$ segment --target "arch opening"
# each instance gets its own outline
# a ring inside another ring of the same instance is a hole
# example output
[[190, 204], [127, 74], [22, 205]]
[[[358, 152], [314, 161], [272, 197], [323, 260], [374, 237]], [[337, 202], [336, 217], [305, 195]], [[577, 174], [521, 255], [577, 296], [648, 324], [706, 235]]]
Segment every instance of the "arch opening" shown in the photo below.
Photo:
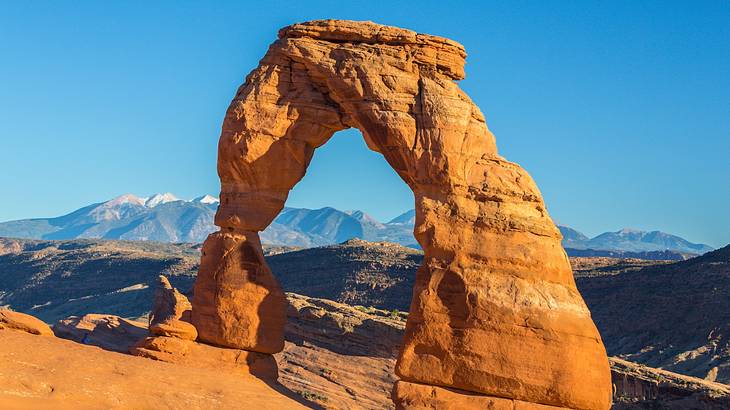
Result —
[[354, 128], [335, 133], [328, 142], [316, 150], [303, 178], [291, 190], [283, 210], [269, 227], [260, 234], [263, 243], [302, 247], [330, 245], [354, 238], [375, 241], [381, 240], [399, 243], [405, 246], [416, 247], [411, 228], [406, 225], [388, 224], [391, 220], [413, 209], [414, 205], [413, 193], [387, 163], [381, 154], [368, 149], [360, 132]]

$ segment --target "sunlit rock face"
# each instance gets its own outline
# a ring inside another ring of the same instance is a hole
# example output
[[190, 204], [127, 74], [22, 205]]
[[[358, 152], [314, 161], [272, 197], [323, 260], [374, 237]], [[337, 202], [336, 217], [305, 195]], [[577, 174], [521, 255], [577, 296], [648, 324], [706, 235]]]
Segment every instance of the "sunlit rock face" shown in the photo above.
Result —
[[[215, 221], [221, 230], [206, 240], [194, 295], [192, 319], [201, 340], [218, 345], [269, 353], [282, 349], [286, 299], [263, 259], [258, 233], [266, 228], [283, 208], [289, 191], [303, 177], [314, 152], [338, 130], [359, 128], [369, 148], [382, 155], [414, 193], [416, 212], [415, 235], [425, 254], [422, 267], [418, 270], [404, 344], [395, 372], [408, 384], [448, 387], [522, 402], [583, 409], [609, 409], [612, 386], [605, 348], [573, 280], [570, 264], [560, 244], [561, 235], [550, 218], [534, 181], [520, 166], [501, 158], [480, 110], [455, 82], [464, 78], [465, 48], [451, 40], [367, 22], [325, 20], [285, 26], [262, 60], [239, 89], [226, 114], [219, 143], [218, 170], [221, 181], [221, 202]], [[422, 405], [397, 395], [422, 391], [416, 388], [394, 390], [394, 400], [399, 406]]]

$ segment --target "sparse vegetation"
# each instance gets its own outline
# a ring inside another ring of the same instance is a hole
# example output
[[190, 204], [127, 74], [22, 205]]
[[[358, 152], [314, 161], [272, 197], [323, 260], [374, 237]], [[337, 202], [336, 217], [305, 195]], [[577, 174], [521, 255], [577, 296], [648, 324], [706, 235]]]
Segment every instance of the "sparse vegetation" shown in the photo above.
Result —
[[403, 312], [397, 309], [393, 309], [389, 311], [373, 307], [369, 307], [357, 305], [352, 307], [359, 311], [367, 314], [381, 317], [386, 318], [393, 320], [405, 320], [408, 316], [408, 312]]
[[296, 392], [305, 399], [310, 401], [321, 402], [325, 402], [329, 401], [327, 397], [319, 393], [308, 390], [300, 390]]
[[354, 310], [355, 309], [361, 312], [365, 313], [369, 313], [369, 312], [371, 308], [369, 308], [364, 306], [356, 305], [358, 306], [354, 306]]

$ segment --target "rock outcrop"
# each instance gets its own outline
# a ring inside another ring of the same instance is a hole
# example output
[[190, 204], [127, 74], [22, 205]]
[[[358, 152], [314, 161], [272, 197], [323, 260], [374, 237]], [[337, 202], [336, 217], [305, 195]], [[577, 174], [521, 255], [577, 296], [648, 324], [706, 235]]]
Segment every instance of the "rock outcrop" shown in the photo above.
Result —
[[403, 347], [395, 373], [407, 383], [456, 389], [523, 402], [584, 409], [608, 409], [611, 401], [611, 379], [605, 350], [589, 312], [575, 285], [569, 261], [560, 244], [561, 235], [549, 216], [535, 183], [521, 167], [502, 158], [481, 112], [455, 82], [464, 78], [465, 50], [452, 40], [366, 22], [326, 20], [297, 24], [282, 29], [257, 68], [252, 71], [232, 101], [225, 118], [219, 144], [218, 171], [221, 181], [221, 203], [214, 222], [222, 229], [207, 238], [194, 291], [192, 320], [203, 342], [272, 354], [284, 348], [285, 296], [264, 261], [258, 233], [267, 227], [281, 210], [292, 187], [302, 178], [315, 150], [341, 129], [359, 128], [369, 148], [380, 153], [414, 192], [416, 209], [415, 236], [424, 251], [424, 261], [417, 273]]
[[131, 347], [135, 345], [141, 340], [148, 336], [148, 330], [144, 323], [125, 319], [114, 315], [104, 314], [88, 314], [81, 317], [74, 316], [58, 321], [53, 328], [53, 332], [58, 337], [89, 345], [97, 346], [107, 350], [123, 353], [127, 353]]
[[287, 292], [288, 310], [285, 331], [286, 340], [299, 344], [313, 343], [332, 351], [348, 355], [382, 357], [396, 357], [401, 346], [403, 336], [404, 322], [400, 316], [394, 316], [385, 311], [360, 307], [360, 309], [326, 299], [314, 298]]
[[613, 410], [644, 409], [650, 408], [673, 409], [725, 409], [730, 408], [730, 386], [654, 368], [611, 357], [610, 360], [614, 390], [614, 403]]
[[194, 367], [206, 368], [232, 372], [250, 374], [263, 379], [276, 380], [278, 373], [276, 362], [270, 355], [236, 349], [221, 348], [174, 337], [157, 336], [144, 339], [128, 351], [133, 355], [165, 362], [183, 364]]
[[154, 335], [172, 337], [189, 340], [195, 340], [197, 337], [197, 330], [190, 322], [190, 315], [192, 307], [187, 297], [174, 288], [165, 276], [159, 276], [157, 288], [155, 292], [155, 297], [150, 317], [149, 331]]
[[48, 336], [53, 336], [54, 334], [50, 327], [47, 324], [31, 315], [13, 311], [8, 309], [0, 309], [0, 330], [7, 329], [22, 331], [35, 335]]

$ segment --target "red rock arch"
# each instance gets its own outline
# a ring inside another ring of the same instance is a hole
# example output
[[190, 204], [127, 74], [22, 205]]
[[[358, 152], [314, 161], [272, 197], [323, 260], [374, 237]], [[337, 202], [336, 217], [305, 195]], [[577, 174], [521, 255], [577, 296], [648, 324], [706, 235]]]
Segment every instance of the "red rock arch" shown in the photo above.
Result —
[[270, 353], [282, 350], [286, 303], [283, 293], [264, 260], [258, 234], [272, 222], [284, 205], [289, 191], [303, 176], [315, 150], [339, 130], [352, 127], [360, 129], [369, 148], [381, 153], [414, 193], [416, 205], [415, 236], [425, 252], [423, 266], [418, 270], [402, 353], [397, 364], [398, 383], [393, 395], [397, 405], [409, 407], [453, 393], [433, 386], [449, 387], [488, 395], [479, 399], [491, 402], [513, 400], [574, 408], [607, 409], [610, 405], [610, 376], [604, 346], [576, 286], [557, 230], [532, 179], [521, 167], [500, 157], [480, 111], [455, 83], [464, 77], [465, 50], [451, 40], [372, 23], [328, 20], [293, 25], [282, 29], [257, 68], [249, 74], [227, 110], [219, 145], [218, 170], [221, 181], [221, 204], [215, 219], [221, 229], [206, 240], [199, 274], [195, 285], [192, 317], [201, 340], [218, 345]]

